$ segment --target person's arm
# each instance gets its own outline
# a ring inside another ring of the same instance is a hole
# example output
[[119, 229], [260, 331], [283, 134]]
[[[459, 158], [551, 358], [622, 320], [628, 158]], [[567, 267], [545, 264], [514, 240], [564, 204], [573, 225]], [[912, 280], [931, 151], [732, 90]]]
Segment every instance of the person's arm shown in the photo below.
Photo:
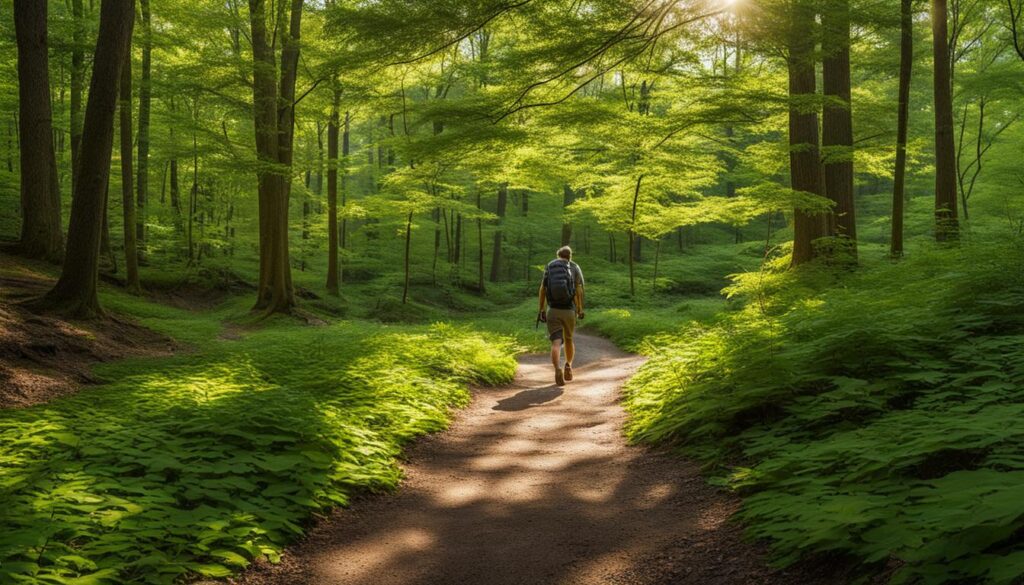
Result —
[[539, 317], [541, 321], [546, 321], [545, 309], [546, 307], [546, 289], [543, 281], [539, 290]]
[[577, 318], [581, 319], [584, 318], [585, 281], [581, 270], [578, 265], [575, 265], [575, 275], [578, 281], [578, 285], [576, 287], [574, 298], [576, 310]]

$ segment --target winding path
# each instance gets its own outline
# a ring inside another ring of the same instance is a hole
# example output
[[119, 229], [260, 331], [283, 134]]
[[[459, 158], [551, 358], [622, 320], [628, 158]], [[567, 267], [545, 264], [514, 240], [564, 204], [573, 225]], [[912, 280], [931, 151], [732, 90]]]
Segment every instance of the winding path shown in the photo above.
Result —
[[288, 551], [281, 565], [253, 568], [239, 582], [250, 584], [380, 585], [631, 584], [680, 583], [694, 584], [763, 585], [836, 582], [802, 574], [777, 572], [767, 568], [761, 549], [742, 540], [739, 527], [728, 520], [738, 505], [734, 498], [706, 485], [694, 463], [625, 444], [621, 431], [625, 415], [617, 400], [622, 386], [644, 359], [621, 352], [605, 339], [579, 334], [576, 380], [562, 389], [555, 386], [547, 356], [523, 356], [515, 382], [507, 387], [478, 390], [473, 404], [459, 415], [450, 430], [424, 439], [410, 449], [405, 481], [398, 493], [363, 498], [319, 523], [305, 540]]

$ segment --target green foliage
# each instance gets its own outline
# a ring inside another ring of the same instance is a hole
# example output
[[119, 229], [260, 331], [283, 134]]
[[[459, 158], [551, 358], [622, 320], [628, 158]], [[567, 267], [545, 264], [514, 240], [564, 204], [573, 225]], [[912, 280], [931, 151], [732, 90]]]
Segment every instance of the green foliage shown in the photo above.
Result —
[[[185, 354], [172, 359], [124, 362], [100, 367], [98, 374], [112, 383], [36, 408], [0, 412], [0, 557], [0, 581], [7, 583], [172, 583], [186, 575], [227, 576], [263, 556], [276, 562], [284, 545], [303, 532], [303, 523], [315, 512], [347, 503], [355, 491], [392, 489], [401, 477], [396, 461], [401, 445], [416, 436], [446, 427], [450, 409], [468, 402], [467, 383], [494, 384], [510, 381], [514, 371], [513, 346], [508, 340], [454, 326], [406, 327], [345, 323], [320, 327], [297, 326], [280, 320], [237, 341], [206, 345], [202, 354]], [[189, 317], [171, 309], [153, 309], [142, 317], [145, 323], [177, 330]], [[192, 315], [191, 325], [202, 327], [209, 317]]]
[[724, 482], [746, 494], [742, 515], [754, 536], [770, 539], [781, 563], [813, 555], [835, 555], [879, 566], [894, 558], [900, 564], [895, 583], [991, 582], [1014, 583], [1024, 572], [1019, 534], [1024, 527], [1021, 480], [1024, 475], [1024, 432], [1017, 423], [1024, 412], [1024, 319], [1018, 310], [1024, 301], [1024, 251], [1018, 241], [1007, 245], [986, 242], [923, 252], [898, 263], [881, 262], [857, 274], [837, 275], [827, 270], [794, 272], [775, 269], [740, 276], [730, 294], [746, 301], [745, 309], [660, 339], [662, 344], [628, 386], [629, 434], [634, 441], [673, 443], [711, 463]]

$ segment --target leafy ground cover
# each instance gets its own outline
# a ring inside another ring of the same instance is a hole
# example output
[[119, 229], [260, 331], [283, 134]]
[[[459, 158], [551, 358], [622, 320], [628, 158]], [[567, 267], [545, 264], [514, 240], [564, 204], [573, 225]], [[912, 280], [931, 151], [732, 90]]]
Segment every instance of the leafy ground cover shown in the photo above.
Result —
[[754, 536], [770, 540], [782, 564], [813, 556], [863, 563], [867, 570], [893, 569], [895, 583], [1018, 582], [1024, 571], [1024, 430], [1019, 424], [1024, 407], [1024, 251], [1019, 244], [984, 243], [948, 250], [921, 251], [902, 261], [875, 260], [856, 274], [785, 272], [785, 258], [764, 271], [740, 275], [729, 292], [744, 308], [648, 343], [652, 359], [628, 385], [626, 405], [632, 416], [628, 431], [634, 441], [674, 444], [706, 461], [722, 481], [745, 495], [741, 516]]
[[392, 489], [400, 478], [396, 457], [408, 439], [446, 426], [451, 408], [467, 403], [469, 383], [493, 384], [508, 381], [514, 373], [514, 343], [506, 337], [484, 336], [460, 325], [394, 326], [354, 322], [312, 327], [274, 320], [234, 341], [217, 340], [221, 317], [232, 312], [232, 303], [213, 313], [191, 313], [114, 293], [104, 300], [109, 308], [132, 311], [145, 325], [201, 346], [199, 351], [163, 359], [132, 360], [100, 366], [95, 373], [111, 383], [42, 406], [0, 412], [0, 575], [3, 583], [170, 583], [186, 575], [226, 576], [262, 556], [276, 559], [283, 546], [301, 532], [303, 523], [315, 512], [347, 502], [355, 491]]

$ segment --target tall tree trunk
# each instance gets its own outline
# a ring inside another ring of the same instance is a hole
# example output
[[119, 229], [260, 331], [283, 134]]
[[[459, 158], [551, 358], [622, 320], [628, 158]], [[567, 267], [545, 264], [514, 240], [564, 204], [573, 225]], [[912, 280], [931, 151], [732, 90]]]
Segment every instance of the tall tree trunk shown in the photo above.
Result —
[[[815, 24], [815, 13], [810, 0], [797, 0], [792, 7], [788, 35], [789, 50], [788, 67], [790, 103], [789, 116], [790, 171], [792, 189], [822, 196], [822, 176], [819, 158], [818, 131], [818, 116], [812, 103], [816, 88], [816, 78], [814, 57], [815, 41], [812, 32]], [[795, 266], [811, 261], [816, 255], [814, 242], [825, 235], [825, 214], [796, 209], [794, 213], [794, 239], [791, 264]]]
[[502, 260], [502, 244], [504, 236], [502, 225], [506, 214], [508, 197], [508, 184], [504, 183], [499, 187], [497, 195], [497, 205], [496, 209], [498, 228], [494, 235], [490, 276], [490, 282], [496, 282], [499, 280]]
[[149, 183], [150, 116], [151, 112], [151, 69], [152, 37], [150, 0], [139, 0], [141, 10], [142, 40], [141, 74], [139, 89], [138, 150], [137, 171], [137, 208], [136, 229], [139, 257], [144, 258], [146, 251], [146, 225], [148, 213]]
[[892, 205], [890, 256], [899, 257], [903, 255], [903, 234], [907, 148], [907, 140], [909, 121], [909, 107], [911, 80], [913, 61], [913, 0], [901, 0], [901, 52], [899, 76], [899, 94], [896, 156]]
[[288, 31], [282, 33], [282, 44], [280, 80], [276, 79], [275, 53], [268, 37], [265, 0], [249, 0], [253, 60], [253, 95], [257, 158], [262, 163], [258, 171], [259, 245], [260, 266], [257, 299], [254, 309], [269, 313], [290, 311], [294, 304], [288, 249], [288, 210], [289, 188], [288, 173], [271, 169], [276, 166], [291, 168], [294, 118], [294, 91], [299, 48], [302, 0], [291, 0], [290, 16], [285, 2], [280, 2], [277, 21], [281, 27], [288, 21]]
[[955, 239], [958, 235], [955, 145], [953, 125], [951, 75], [948, 35], [948, 11], [947, 0], [931, 0], [932, 15], [934, 78], [935, 142], [936, 159], [935, 202], [935, 215], [936, 221], [935, 236], [938, 241]]
[[198, 96], [196, 96], [196, 100], [194, 104], [192, 126], [192, 162], [193, 178], [191, 188], [189, 192], [188, 210], [187, 241], [188, 261], [190, 265], [196, 259], [194, 233], [194, 224], [196, 219], [199, 190], [198, 175], [198, 156], [197, 129], [199, 125], [199, 113]]
[[435, 207], [431, 216], [435, 224], [434, 243], [434, 251], [431, 271], [432, 283], [436, 287], [437, 281], [436, 274], [440, 251], [441, 239], [441, 210], [439, 207]]
[[462, 251], [462, 214], [458, 213], [455, 221], [454, 244], [453, 262], [457, 267], [460, 262]]
[[[348, 181], [348, 164], [350, 152], [350, 135], [351, 115], [349, 111], [346, 111], [342, 130], [341, 147], [341, 157], [342, 171], [340, 179], [341, 192], [340, 192], [343, 215], [341, 220], [340, 243], [341, 249], [347, 249], [347, 216], [343, 213], [347, 205]], [[342, 273], [343, 269], [339, 273], [339, 278], [343, 278]]]
[[[481, 295], [485, 293], [484, 246], [482, 225], [483, 221], [481, 217], [477, 217], [478, 239], [478, 290]], [[482, 210], [482, 196], [479, 188], [477, 191], [477, 206], [478, 210]]]
[[99, 33], [93, 62], [94, 66], [84, 121], [79, 165], [71, 213], [68, 240], [71, 244], [65, 257], [60, 278], [52, 290], [43, 298], [42, 305], [79, 317], [95, 317], [101, 313], [97, 295], [97, 281], [99, 242], [105, 211], [106, 188], [108, 183], [113, 141], [113, 122], [118, 100], [118, 87], [122, 67], [128, 56], [134, 19], [133, 3], [122, 0], [102, 0]]
[[566, 246], [570, 244], [571, 240], [573, 227], [571, 222], [567, 218], [567, 213], [566, 209], [574, 202], [577, 194], [567, 183], [563, 189], [563, 221], [560, 241], [562, 246]]
[[637, 178], [631, 212], [630, 225], [628, 232], [628, 254], [630, 288], [630, 295], [635, 297], [635, 277], [634, 262], [635, 264], [634, 244], [636, 236], [635, 229], [638, 202], [642, 183], [645, 175], [641, 174]]
[[654, 271], [652, 282], [652, 292], [657, 294], [657, 285], [658, 273], [660, 254], [660, 249], [663, 238], [657, 238], [655, 246]]
[[403, 288], [402, 303], [407, 304], [410, 281], [410, 262], [411, 240], [411, 225], [413, 217], [413, 212], [408, 213], [405, 234], [404, 265], [404, 273]]
[[316, 196], [316, 213], [322, 213], [323, 206], [323, 178], [324, 155], [323, 135], [324, 129], [321, 121], [318, 120], [316, 124], [317, 128], [317, 158], [315, 178], [315, 186], [312, 190]]
[[129, 292], [136, 293], [141, 292], [138, 269], [138, 255], [136, 235], [136, 214], [134, 205], [132, 155], [133, 138], [132, 127], [132, 83], [131, 52], [129, 48], [120, 76], [120, 145], [122, 196], [124, 246], [126, 273], [126, 287]]
[[169, 173], [169, 180], [170, 202], [174, 215], [176, 228], [180, 233], [181, 221], [181, 213], [180, 190], [178, 168], [178, 162], [176, 158], [171, 158], [168, 163]]
[[[112, 248], [111, 243], [109, 221], [109, 202], [110, 198], [109, 173], [107, 186], [104, 188], [103, 203], [103, 214], [102, 218], [99, 249], [100, 259], [98, 263], [98, 268], [105, 269], [111, 274], [117, 274], [118, 270], [118, 265], [117, 260]], [[106, 266], [102, 263], [106, 261]]]
[[329, 294], [337, 296], [339, 292], [340, 279], [338, 262], [339, 248], [337, 191], [338, 183], [338, 152], [340, 91], [335, 88], [330, 117], [327, 129], [328, 152], [327, 189], [328, 215], [328, 269], [326, 286]]
[[823, 83], [826, 100], [823, 115], [822, 137], [826, 194], [834, 203], [834, 235], [848, 239], [850, 245], [845, 248], [856, 257], [856, 229], [854, 199], [853, 133], [851, 103], [850, 41], [850, 13], [849, 0], [834, 0], [825, 10], [822, 17], [824, 51], [823, 66]]
[[80, 147], [83, 122], [82, 105], [85, 75], [85, 33], [84, 12], [82, 0], [72, 0], [73, 29], [72, 40], [70, 90], [70, 130], [71, 152], [71, 181], [72, 193], [75, 192], [77, 169], [81, 151]]
[[21, 252], [27, 256], [59, 262], [64, 252], [61, 220], [60, 197], [54, 148], [49, 81], [47, 38], [47, 3], [36, 0], [16, 0], [13, 5], [18, 58], [20, 160], [21, 185], [20, 190], [22, 217], [20, 240]]

